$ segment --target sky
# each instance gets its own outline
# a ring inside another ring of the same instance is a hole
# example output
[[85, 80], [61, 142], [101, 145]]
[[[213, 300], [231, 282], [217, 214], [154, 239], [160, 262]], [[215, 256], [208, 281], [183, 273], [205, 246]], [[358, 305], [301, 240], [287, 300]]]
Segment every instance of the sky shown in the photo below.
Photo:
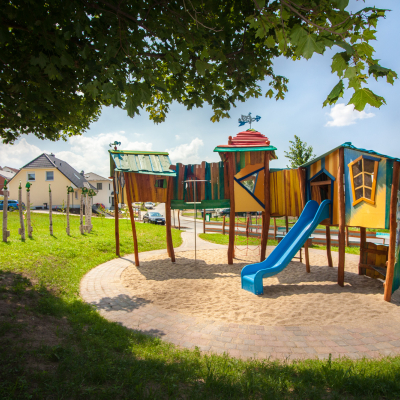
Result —
[[[266, 136], [277, 149], [278, 159], [272, 162], [271, 168], [283, 168], [289, 164], [285, 152], [296, 135], [313, 147], [314, 153], [318, 156], [345, 142], [351, 142], [356, 146], [400, 158], [400, 116], [399, 107], [400, 101], [399, 80], [392, 86], [382, 78], [377, 82], [371, 78], [368, 86], [375, 93], [385, 98], [387, 104], [378, 109], [367, 106], [363, 112], [354, 111], [352, 106], [346, 106], [352, 94], [349, 90], [335, 106], [322, 108], [323, 101], [340, 79], [330, 71], [331, 59], [337, 50], [333, 48], [322, 55], [315, 54], [310, 60], [292, 61], [280, 57], [274, 64], [275, 73], [287, 77], [289, 81], [286, 97], [284, 101], [261, 97], [237, 103], [230, 113], [231, 118], [215, 123], [210, 122], [212, 111], [209, 105], [189, 111], [177, 103], [172, 104], [166, 122], [157, 125], [150, 121], [145, 110], [133, 119], [127, 116], [126, 111], [116, 108], [104, 108], [98, 121], [92, 124], [85, 134], [71, 138], [66, 142], [43, 141], [31, 135], [25, 135], [13, 145], [0, 144], [0, 166], [21, 167], [42, 153], [53, 153], [79, 171], [92, 172], [109, 177], [109, 161], [108, 154], [109, 144], [116, 140], [122, 143], [119, 149], [138, 150], [169, 151], [171, 162], [196, 164], [202, 161], [215, 162], [220, 160], [218, 154], [212, 151], [217, 145], [227, 144], [228, 138], [249, 127], [238, 127], [238, 118], [249, 113], [261, 116], [261, 120], [251, 126]], [[400, 0], [379, 0], [371, 1], [351, 0], [348, 9], [354, 12], [368, 6], [390, 9], [385, 21], [380, 21], [378, 25], [377, 41], [371, 42], [376, 51], [374, 58], [380, 59], [380, 65], [393, 69], [400, 75], [400, 46], [395, 42], [398, 22], [400, 18]], [[269, 89], [267, 82], [262, 82], [263, 94]]]

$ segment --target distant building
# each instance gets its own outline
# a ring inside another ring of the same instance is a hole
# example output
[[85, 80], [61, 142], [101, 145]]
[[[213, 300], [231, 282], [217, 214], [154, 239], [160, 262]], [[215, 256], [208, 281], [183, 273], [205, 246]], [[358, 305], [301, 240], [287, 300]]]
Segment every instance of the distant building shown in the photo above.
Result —
[[0, 195], [3, 195], [3, 191], [4, 183], [5, 180], [10, 181], [12, 178], [19, 170], [17, 169], [5, 166], [4, 168], [0, 167]]
[[[33, 208], [44, 208], [48, 207], [49, 197], [49, 184], [51, 184], [53, 209], [67, 203], [67, 186], [71, 186], [74, 190], [70, 203], [70, 207], [75, 208], [80, 207], [80, 196], [83, 187], [97, 191], [86, 179], [82, 170], [81, 174], [66, 162], [55, 157], [54, 154], [46, 154], [44, 153], [39, 156], [27, 164], [17, 173], [14, 176], [9, 183], [10, 199], [18, 199], [18, 190], [20, 182], [24, 189], [23, 202], [26, 202], [25, 186], [28, 181], [32, 184], [31, 191], [31, 203]], [[92, 200], [96, 203], [96, 197]]]
[[110, 209], [114, 204], [114, 198], [112, 194], [113, 190], [112, 180], [101, 176], [92, 172], [83, 174], [88, 182], [95, 187], [97, 191], [97, 195], [93, 199], [93, 203], [99, 203], [104, 204], [105, 208]]

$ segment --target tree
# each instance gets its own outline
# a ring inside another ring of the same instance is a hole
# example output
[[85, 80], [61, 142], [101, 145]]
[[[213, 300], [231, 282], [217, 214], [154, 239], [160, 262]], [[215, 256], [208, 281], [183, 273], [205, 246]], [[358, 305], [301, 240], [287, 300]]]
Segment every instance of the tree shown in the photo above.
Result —
[[313, 146], [307, 146], [307, 143], [302, 141], [297, 135], [294, 135], [294, 141], [289, 141], [290, 144], [288, 152], [284, 152], [286, 157], [290, 160], [290, 166], [287, 168], [297, 168], [311, 159], [315, 158], [317, 156], [313, 152]]
[[385, 17], [386, 9], [365, 8], [354, 15], [345, 10], [349, 0], [232, 0], [228, 1], [204, 0], [69, 0], [6, 0], [2, 5], [0, 20], [0, 135], [5, 143], [12, 143], [23, 134], [32, 133], [43, 139], [57, 140], [83, 133], [100, 114], [102, 106], [122, 107], [132, 118], [145, 108], [155, 123], [164, 121], [171, 103], [176, 100], [189, 110], [207, 103], [211, 105], [214, 113], [210, 120], [214, 122], [229, 116], [229, 111], [236, 102], [263, 95], [259, 82], [268, 78], [270, 87], [265, 96], [283, 99], [287, 90], [287, 79], [273, 71], [273, 60], [282, 55], [291, 59], [309, 58], [315, 53], [323, 54], [326, 48], [341, 49], [333, 58], [331, 71], [339, 76], [339, 81], [328, 96], [324, 105], [333, 104], [344, 94], [344, 80], [348, 80], [348, 87], [355, 92], [350, 101], [358, 111], [368, 104], [378, 108], [385, 100], [365, 87], [368, 77], [385, 77], [390, 84], [396, 77], [395, 72], [380, 65], [373, 57], [374, 50], [370, 43], [375, 37], [378, 19]]

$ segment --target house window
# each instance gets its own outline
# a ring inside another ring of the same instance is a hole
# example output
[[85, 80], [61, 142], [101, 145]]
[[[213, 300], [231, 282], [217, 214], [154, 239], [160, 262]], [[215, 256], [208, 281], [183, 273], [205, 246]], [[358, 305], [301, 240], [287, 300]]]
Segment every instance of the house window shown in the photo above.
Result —
[[46, 171], [46, 181], [53, 181], [54, 179], [54, 171]]
[[353, 197], [353, 206], [363, 201], [371, 204], [375, 204], [375, 199], [376, 183], [377, 179], [379, 158], [363, 155], [352, 162], [348, 164], [350, 175]]
[[97, 183], [97, 190], [102, 190], [102, 183]]
[[35, 172], [31, 172], [33, 173], [27, 173], [27, 180], [30, 181], [35, 181]]
[[109, 190], [111, 190], [111, 185], [109, 183]]
[[78, 191], [75, 191], [75, 199], [78, 199]]
[[155, 187], [158, 188], [166, 188], [167, 186], [167, 184], [166, 179], [156, 179], [155, 183]]

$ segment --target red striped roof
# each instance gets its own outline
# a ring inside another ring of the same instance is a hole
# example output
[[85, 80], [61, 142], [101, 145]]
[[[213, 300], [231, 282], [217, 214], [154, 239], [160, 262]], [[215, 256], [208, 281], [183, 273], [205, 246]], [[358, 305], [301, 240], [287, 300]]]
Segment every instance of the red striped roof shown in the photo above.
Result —
[[229, 136], [228, 145], [219, 145], [218, 147], [222, 148], [227, 147], [231, 148], [234, 147], [264, 147], [270, 145], [270, 140], [264, 135], [257, 131], [241, 131], [234, 137]]

